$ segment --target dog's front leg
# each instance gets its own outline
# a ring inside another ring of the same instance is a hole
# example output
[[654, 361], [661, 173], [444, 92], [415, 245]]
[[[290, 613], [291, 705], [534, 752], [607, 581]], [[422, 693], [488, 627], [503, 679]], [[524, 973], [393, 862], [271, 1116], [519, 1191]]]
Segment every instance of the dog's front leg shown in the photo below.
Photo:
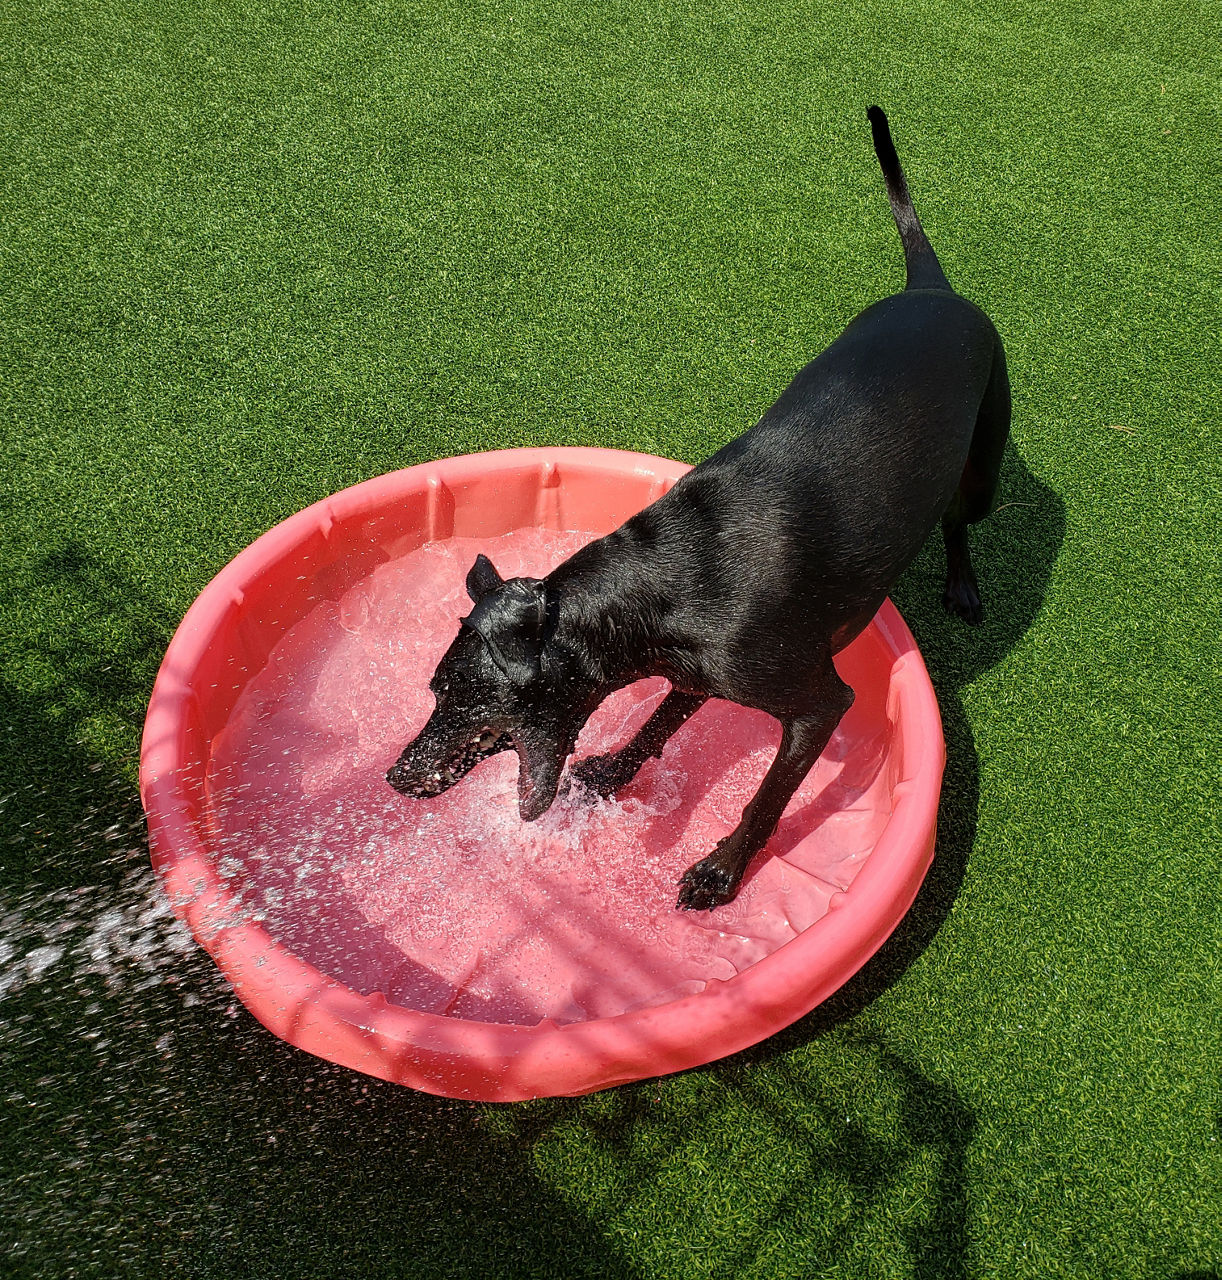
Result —
[[734, 899], [749, 862], [771, 836], [793, 794], [819, 758], [840, 719], [853, 701], [853, 691], [832, 676], [841, 693], [825, 712], [783, 720], [782, 742], [776, 757], [753, 800], [745, 807], [739, 827], [719, 842], [712, 853], [689, 868], [681, 879], [677, 907], [692, 910], [708, 910]]
[[629, 783], [649, 758], [660, 757], [668, 740], [706, 701], [708, 695], [688, 693], [673, 689], [637, 733], [624, 747], [614, 752], [586, 758], [576, 763], [569, 771], [574, 779], [604, 797], [612, 796]]

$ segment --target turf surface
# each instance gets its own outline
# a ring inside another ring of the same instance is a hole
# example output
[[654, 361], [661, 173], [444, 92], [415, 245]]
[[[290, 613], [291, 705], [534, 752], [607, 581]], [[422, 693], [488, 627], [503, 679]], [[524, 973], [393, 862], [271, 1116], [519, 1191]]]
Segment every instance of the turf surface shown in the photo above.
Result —
[[[0, 401], [5, 443], [0, 640], [3, 1129], [0, 1240], [11, 1276], [1208, 1276], [1222, 1268], [1218, 800], [1218, 28], [1216, 8], [1170, 0], [804, 4], [791, 0], [576, 4], [2, 3]], [[974, 540], [989, 618], [973, 632], [939, 614], [940, 550], [930, 547], [897, 592], [939, 686], [950, 751], [937, 862], [918, 905], [887, 948], [835, 999], [774, 1040], [711, 1068], [583, 1099], [489, 1108], [422, 1097], [315, 1062], [278, 1043], [232, 1006], [199, 954], [180, 955], [148, 885], [133, 776], [143, 708], [164, 644], [195, 593], [228, 558], [271, 524], [343, 485], [432, 457], [527, 443], [597, 444], [699, 459], [752, 422], [794, 371], [867, 302], [899, 286], [902, 266], [863, 112], [872, 100], [888, 108], [918, 207], [952, 281], [991, 312], [1007, 343], [1017, 411], [998, 513]]]

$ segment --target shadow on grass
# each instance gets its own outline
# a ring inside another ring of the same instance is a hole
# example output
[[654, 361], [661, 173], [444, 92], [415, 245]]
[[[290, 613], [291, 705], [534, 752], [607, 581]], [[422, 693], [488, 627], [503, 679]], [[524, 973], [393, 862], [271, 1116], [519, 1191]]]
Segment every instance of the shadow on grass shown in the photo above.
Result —
[[[0, 1040], [12, 1120], [0, 1149], [0, 1222], [12, 1275], [145, 1273], [157, 1268], [188, 1276], [356, 1274], [623, 1276], [675, 1273], [694, 1240], [713, 1274], [768, 1274], [767, 1242], [781, 1236], [813, 1260], [851, 1270], [881, 1205], [898, 1233], [887, 1246], [922, 1275], [965, 1275], [968, 1244], [963, 1162], [975, 1120], [952, 1088], [928, 1079], [876, 1037], [844, 1029], [805, 1063], [785, 1052], [850, 1019], [902, 976], [936, 934], [955, 899], [975, 834], [979, 771], [960, 691], [1012, 649], [1037, 615], [1065, 525], [1061, 503], [1011, 453], [1003, 479], [1002, 508], [973, 538], [990, 617], [977, 632], [939, 614], [941, 550], [928, 549], [895, 596], [924, 653], [943, 705], [949, 759], [934, 866], [909, 916], [874, 959], [820, 1009], [765, 1044], [697, 1072], [582, 1099], [541, 1102], [510, 1110], [426, 1097], [314, 1060], [274, 1039], [243, 1012], [205, 955], [190, 949], [165, 910], [150, 872], [135, 779], [134, 745], [149, 689], [174, 624], [120, 573], [72, 543], [0, 584], [0, 607], [31, 624], [10, 631], [0, 692], [6, 825], [0, 884], [5, 896], [4, 941], [29, 954], [6, 970]], [[759, 1143], [789, 1175], [761, 1178]], [[99, 745], [130, 742], [131, 760]]]
[[143, 817], [135, 784], [138, 733], [155, 674], [174, 624], [133, 582], [92, 555], [83, 544], [72, 542], [11, 568], [0, 583], [0, 616], [23, 624], [9, 625], [0, 680], [0, 785], [3, 820], [0, 884], [27, 889], [74, 885], [87, 876], [112, 881], [115, 849], [142, 837]]
[[[486, 1108], [411, 1092], [312, 1058], [276, 1040], [243, 1011], [204, 954], [176, 949], [171, 925], [156, 918], [153, 879], [145, 867], [98, 903], [68, 902], [69, 932], [55, 936], [68, 958], [0, 1001], [0, 1042], [8, 1116], [0, 1146], [0, 1238], [8, 1277], [170, 1275], [197, 1278], [359, 1276], [380, 1277], [525, 1276], [634, 1277], [638, 1274], [557, 1191], [537, 1178], [528, 1148], [489, 1129]], [[90, 966], [101, 920], [108, 939], [116, 929], [138, 939], [139, 958], [112, 948], [101, 966]]]
[[[928, 1079], [876, 1035], [849, 1032], [804, 1060], [748, 1061], [744, 1055], [660, 1082], [647, 1082], [577, 1101], [540, 1101], [514, 1115], [516, 1131], [546, 1171], [583, 1157], [600, 1177], [586, 1189], [590, 1211], [623, 1239], [636, 1238], [635, 1258], [646, 1273], [664, 1269], [666, 1259], [697, 1250], [701, 1276], [854, 1275], [885, 1271], [952, 1280], [970, 1275], [965, 1156], [975, 1130], [975, 1116], [951, 1086]], [[586, 1154], [578, 1155], [578, 1131]]]

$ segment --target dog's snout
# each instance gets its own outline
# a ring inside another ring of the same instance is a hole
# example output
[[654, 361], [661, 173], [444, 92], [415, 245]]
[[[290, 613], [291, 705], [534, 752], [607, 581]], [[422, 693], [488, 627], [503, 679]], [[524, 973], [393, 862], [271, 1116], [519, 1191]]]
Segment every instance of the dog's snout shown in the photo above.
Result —
[[417, 799], [429, 799], [440, 795], [464, 777], [478, 762], [513, 746], [513, 737], [486, 724], [438, 749], [435, 738], [426, 736], [428, 731], [410, 745], [385, 775], [387, 783], [400, 794]]

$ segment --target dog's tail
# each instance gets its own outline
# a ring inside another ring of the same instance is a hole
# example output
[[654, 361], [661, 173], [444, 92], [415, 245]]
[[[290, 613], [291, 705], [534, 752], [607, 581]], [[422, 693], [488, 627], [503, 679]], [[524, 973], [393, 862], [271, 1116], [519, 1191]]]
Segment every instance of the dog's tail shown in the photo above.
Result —
[[875, 151], [882, 169], [892, 210], [904, 251], [907, 271], [907, 289], [951, 288], [931, 245], [916, 214], [891, 136], [886, 115], [878, 106], [870, 106], [867, 113], [871, 126]]

